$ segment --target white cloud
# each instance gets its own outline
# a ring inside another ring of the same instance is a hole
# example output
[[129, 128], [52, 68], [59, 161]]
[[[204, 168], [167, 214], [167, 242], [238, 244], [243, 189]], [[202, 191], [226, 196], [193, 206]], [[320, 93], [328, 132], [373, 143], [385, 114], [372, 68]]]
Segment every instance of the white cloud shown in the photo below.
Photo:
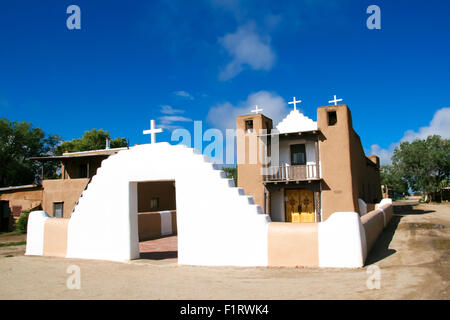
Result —
[[266, 91], [258, 91], [260, 92], [253, 93], [248, 96], [247, 100], [240, 102], [236, 105], [227, 102], [219, 104], [210, 108], [207, 117], [207, 121], [215, 127], [222, 130], [229, 129], [236, 129], [236, 117], [245, 114], [250, 114], [255, 105], [257, 105], [263, 109], [263, 114], [271, 118], [274, 122], [274, 126], [289, 113], [289, 109], [287, 103], [279, 96], [277, 94]]
[[412, 130], [406, 131], [400, 141], [396, 143], [392, 143], [387, 149], [383, 149], [377, 144], [371, 146], [370, 152], [380, 157], [380, 162], [382, 165], [391, 163], [391, 157], [396, 146], [403, 142], [411, 142], [417, 139], [425, 139], [431, 135], [439, 135], [443, 138], [450, 139], [450, 108], [442, 108], [436, 111], [429, 125], [429, 126], [422, 127], [416, 132]]
[[169, 105], [164, 105], [162, 106], [161, 107], [160, 112], [164, 114], [178, 114], [183, 113], [186, 111], [179, 109], [175, 109], [173, 108]]
[[194, 97], [192, 95], [185, 91], [175, 91], [174, 94], [181, 97], [191, 100], [194, 100]]
[[190, 122], [193, 120], [191, 119], [186, 117], [180, 116], [163, 116], [158, 119], [162, 122]]
[[181, 122], [192, 122], [193, 120], [189, 118], [181, 116], [163, 116], [158, 118], [159, 122], [159, 127], [169, 130], [171, 130], [182, 127], [178, 124], [174, 123]]
[[219, 39], [219, 43], [225, 48], [228, 54], [232, 57], [232, 61], [220, 72], [219, 79], [223, 81], [228, 80], [236, 76], [243, 70], [244, 66], [248, 66], [254, 70], [270, 70], [275, 62], [275, 55], [270, 45], [270, 37], [268, 36], [261, 38], [255, 31], [254, 24], [247, 24], [247, 25], [239, 27], [236, 32], [227, 34]]

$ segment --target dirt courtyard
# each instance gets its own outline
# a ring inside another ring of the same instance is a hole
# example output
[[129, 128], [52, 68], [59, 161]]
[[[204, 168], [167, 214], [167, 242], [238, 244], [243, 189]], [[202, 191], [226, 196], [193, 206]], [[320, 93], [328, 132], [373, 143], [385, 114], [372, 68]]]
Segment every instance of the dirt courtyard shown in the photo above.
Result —
[[[434, 205], [422, 204], [411, 207], [411, 203], [402, 202], [392, 220], [380, 237], [369, 255], [364, 268], [358, 269], [261, 268], [208, 267], [178, 266], [175, 253], [169, 249], [170, 254], [145, 254], [142, 259], [124, 263], [43, 257], [24, 256], [25, 245], [5, 246], [1, 244], [24, 241], [24, 236], [0, 235], [0, 295], [0, 299], [450, 299], [450, 204]], [[67, 289], [66, 282], [69, 276], [67, 269], [71, 264], [80, 267], [81, 289]], [[367, 282], [373, 270], [374, 266], [380, 267], [380, 288], [368, 289]]]

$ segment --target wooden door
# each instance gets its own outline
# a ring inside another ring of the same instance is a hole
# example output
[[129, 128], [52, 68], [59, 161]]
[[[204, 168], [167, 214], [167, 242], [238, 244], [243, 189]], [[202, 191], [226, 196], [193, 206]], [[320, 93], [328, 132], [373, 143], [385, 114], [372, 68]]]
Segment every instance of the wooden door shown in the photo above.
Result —
[[296, 189], [286, 189], [285, 192], [285, 222], [315, 222], [314, 197], [314, 192], [310, 190]]

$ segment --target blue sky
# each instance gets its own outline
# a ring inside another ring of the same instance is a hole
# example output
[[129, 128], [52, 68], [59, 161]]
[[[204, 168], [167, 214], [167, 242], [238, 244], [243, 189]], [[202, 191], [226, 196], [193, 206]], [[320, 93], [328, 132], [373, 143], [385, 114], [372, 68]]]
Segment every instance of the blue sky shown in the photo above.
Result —
[[[251, 109], [255, 102], [263, 106], [267, 115], [279, 119], [289, 111], [287, 103], [294, 96], [302, 100], [301, 110], [316, 121], [316, 107], [327, 105], [335, 93], [351, 108], [355, 128], [367, 153], [376, 152], [385, 163], [397, 142], [437, 133], [450, 139], [450, 1], [413, 1], [409, 0], [373, 1], [330, 0], [324, 1], [224, 1], [104, 1], [88, 0], [32, 2], [31, 1], [0, 1], [0, 117], [31, 122], [48, 133], [57, 133], [67, 140], [80, 137], [84, 131], [94, 128], [108, 130], [113, 137], [127, 137], [132, 145], [149, 142], [150, 137], [141, 135], [153, 119], [167, 130], [158, 136], [159, 141], [170, 141], [170, 130], [176, 127], [193, 128], [192, 120], [202, 120], [204, 129], [211, 127], [224, 128], [233, 123], [235, 115]], [[69, 30], [66, 26], [66, 8], [73, 3], [81, 8], [81, 30]], [[366, 26], [367, 6], [377, 4], [381, 10], [381, 30], [369, 30]]]

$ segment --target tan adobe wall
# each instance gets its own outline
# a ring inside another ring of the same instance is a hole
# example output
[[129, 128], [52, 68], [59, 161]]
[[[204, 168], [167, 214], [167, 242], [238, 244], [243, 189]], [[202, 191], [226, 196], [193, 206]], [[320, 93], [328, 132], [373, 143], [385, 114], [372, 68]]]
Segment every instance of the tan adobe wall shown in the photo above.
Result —
[[44, 189], [42, 206], [44, 211], [46, 211], [50, 216], [54, 216], [53, 207], [53, 202], [64, 202], [63, 209], [63, 214], [64, 218], [70, 218], [72, 212], [75, 205], [89, 181], [88, 177], [81, 179], [71, 179], [65, 180], [61, 179], [49, 180], [43, 180], [42, 184]]
[[367, 246], [367, 252], [369, 252], [375, 243], [384, 228], [389, 223], [392, 218], [393, 214], [393, 208], [392, 204], [386, 204], [382, 206], [378, 206], [378, 203], [375, 210], [369, 212], [361, 217], [361, 222], [364, 228]]
[[318, 223], [294, 223], [273, 222], [269, 223], [268, 236], [268, 266], [279, 266], [296, 267], [300, 266], [307, 267], [317, 267], [319, 263], [318, 232]]
[[44, 239], [43, 252], [45, 256], [65, 257], [67, 252], [67, 242], [68, 226], [70, 219], [46, 219], [44, 227]]
[[[243, 188], [246, 194], [251, 195], [254, 197], [255, 204], [259, 204], [263, 212], [265, 208], [264, 201], [264, 192], [265, 188], [263, 184], [263, 178], [261, 172], [262, 166], [258, 155], [261, 150], [260, 148], [259, 139], [255, 136], [260, 133], [260, 129], [272, 129], [272, 120], [261, 114], [257, 114], [253, 115], [248, 115], [238, 116], [236, 120], [236, 128], [245, 132], [245, 120], [253, 120], [253, 133], [247, 133], [237, 136], [237, 154], [238, 158], [237, 171], [238, 173], [237, 186]], [[252, 156], [256, 158], [256, 164], [250, 164], [251, 156], [249, 153], [250, 143], [257, 142], [258, 154]], [[245, 158], [242, 157], [243, 161], [240, 165], [239, 163], [239, 159], [242, 155], [240, 151], [242, 147], [245, 151]], [[267, 213], [270, 208], [266, 208]]]
[[[138, 227], [139, 241], [143, 241], [158, 238], [162, 236], [161, 225], [161, 216], [160, 212], [139, 212], [138, 215]], [[177, 232], [176, 211], [171, 209], [171, 220], [172, 234], [176, 234]]]
[[[138, 183], [138, 212], [162, 211], [165, 210], [176, 210], [175, 187], [175, 181], [156, 181], [154, 182], [142, 182]], [[159, 208], [151, 208], [151, 198], [159, 198]]]
[[30, 210], [37, 207], [42, 204], [43, 192], [42, 187], [39, 186], [37, 187], [21, 190], [17, 190], [5, 191], [0, 194], [0, 200], [5, 201], [9, 201], [9, 205], [11, 216], [13, 216], [15, 210], [22, 212], [26, 210]]
[[365, 156], [359, 136], [352, 129], [351, 136], [352, 171], [354, 172], [354, 196], [362, 199], [367, 203], [377, 203], [382, 199], [381, 192], [379, 161], [378, 157], [373, 155], [368, 157]]

